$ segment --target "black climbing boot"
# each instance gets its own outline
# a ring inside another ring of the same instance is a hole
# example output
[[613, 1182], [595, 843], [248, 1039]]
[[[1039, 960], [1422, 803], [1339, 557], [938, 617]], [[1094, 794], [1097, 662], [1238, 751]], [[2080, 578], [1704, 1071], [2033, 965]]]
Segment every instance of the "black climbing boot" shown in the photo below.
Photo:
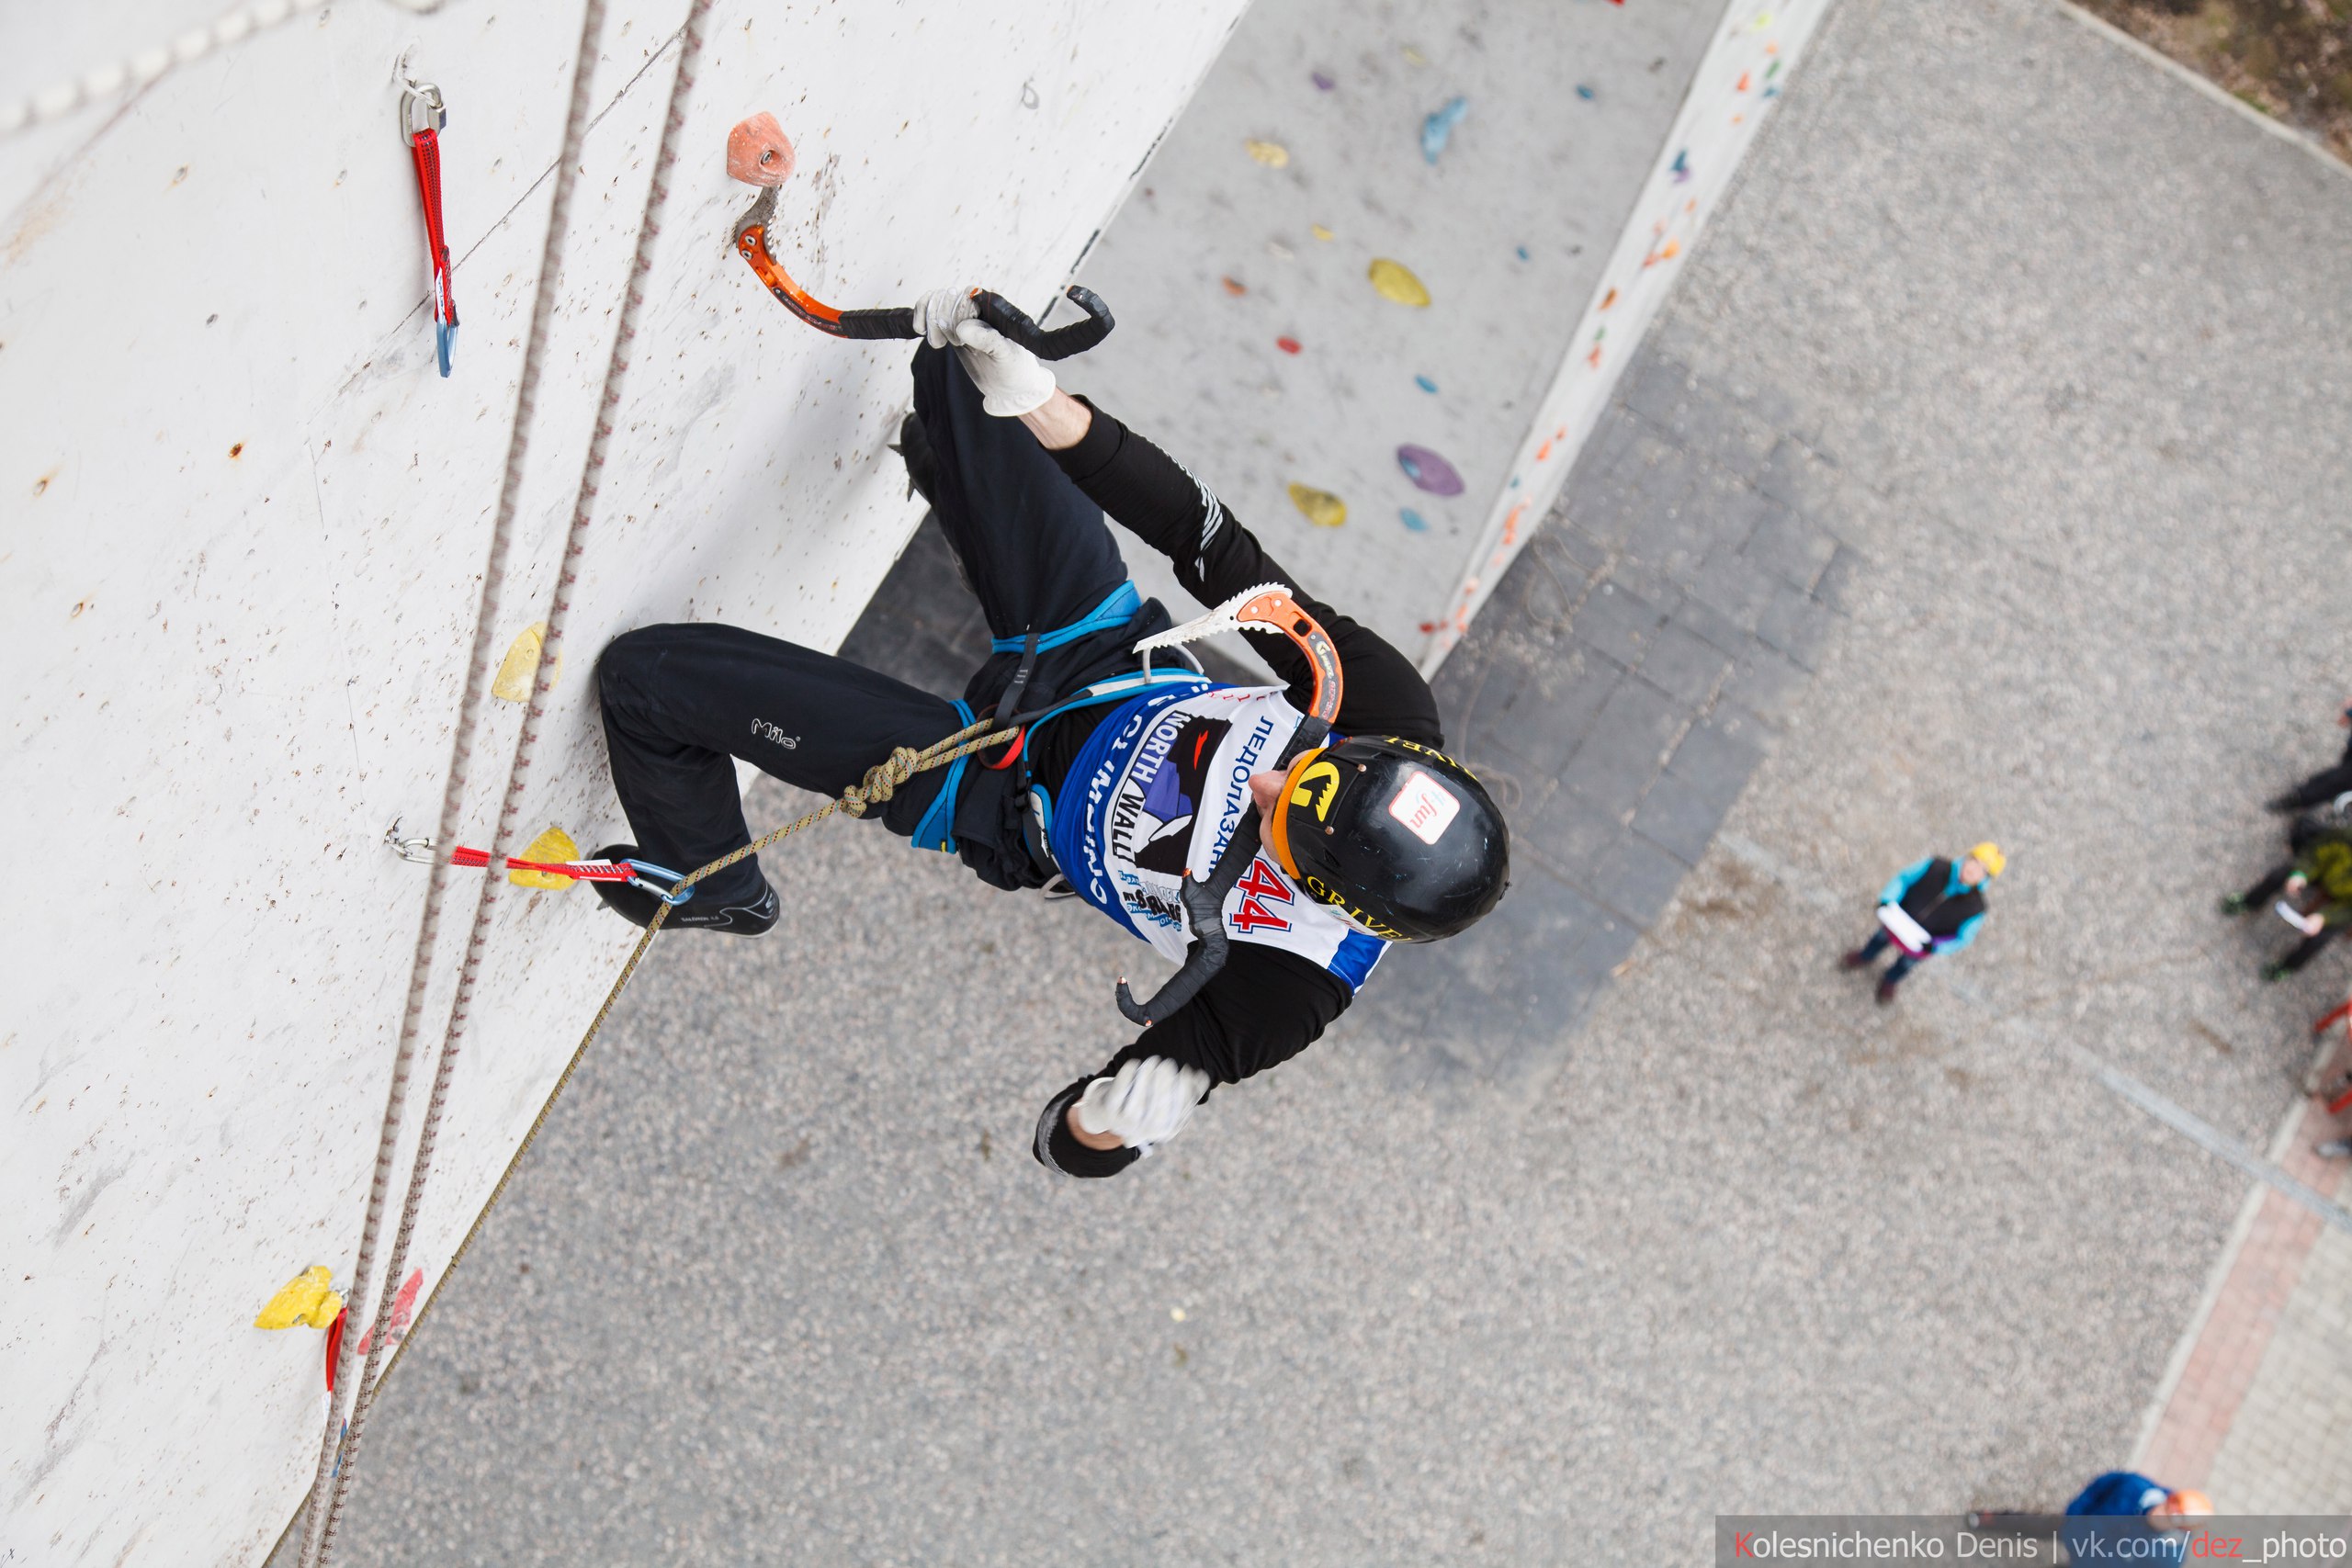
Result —
[[[664, 929], [682, 928], [705, 929], [748, 936], [761, 935], [775, 924], [780, 908], [776, 893], [762, 877], [758, 897], [747, 901], [740, 898], [722, 904], [697, 887], [693, 897], [673, 908], [663, 922]], [[645, 888], [630, 884], [596, 881], [593, 885], [603, 904], [640, 929], [650, 925], [662, 901]], [[591, 858], [616, 862], [638, 858], [640, 852], [635, 845], [615, 844], [597, 850]]]

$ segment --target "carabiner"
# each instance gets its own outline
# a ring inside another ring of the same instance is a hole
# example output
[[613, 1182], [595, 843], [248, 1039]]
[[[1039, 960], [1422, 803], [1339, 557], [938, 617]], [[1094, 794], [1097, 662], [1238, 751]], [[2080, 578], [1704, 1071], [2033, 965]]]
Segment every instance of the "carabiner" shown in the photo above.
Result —
[[421, 132], [429, 130], [437, 134], [446, 125], [447, 116], [443, 96], [438, 85], [409, 79], [402, 88], [399, 107], [399, 117], [402, 140], [411, 141]]
[[690, 900], [695, 890], [691, 886], [676, 892], [675, 885], [684, 879], [682, 874], [649, 862], [631, 858], [622, 862], [639, 874], [650, 874], [668, 878], [673, 886], [673, 890], [665, 892], [640, 874], [631, 877], [629, 885], [642, 888], [673, 908]]

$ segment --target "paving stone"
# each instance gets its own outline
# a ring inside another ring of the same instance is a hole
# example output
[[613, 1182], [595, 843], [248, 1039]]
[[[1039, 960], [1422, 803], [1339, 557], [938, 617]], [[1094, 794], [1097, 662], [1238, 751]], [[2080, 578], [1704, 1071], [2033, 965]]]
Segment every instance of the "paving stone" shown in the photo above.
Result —
[[1699, 502], [1695, 489], [1681, 505], [1648, 513], [1629, 533], [1624, 543], [1627, 552], [1678, 581], [1689, 579], [1723, 542], [1720, 514]]
[[1581, 880], [1595, 874], [1603, 855], [1626, 830], [1623, 812], [1613, 813], [1566, 788], [1553, 790], [1539, 808], [1526, 817], [1510, 818], [1516, 852], [1522, 844], [1561, 873]]
[[1833, 612], [1841, 615], [1850, 614], [1853, 588], [1864, 564], [1862, 555], [1851, 547], [1841, 543], [1836, 548], [1813, 588], [1814, 595]]
[[1662, 767], [1664, 756], [1688, 721], [1688, 710], [1635, 676], [1621, 682], [1595, 718], [1586, 738], [1560, 773], [1561, 783], [1606, 812], [1629, 811]]
[[1559, 578], [1571, 581], [1588, 580], [1604, 568], [1614, 551], [1574, 524], [1563, 511], [1556, 510], [1530, 546], [1530, 554], [1543, 548]]
[[1771, 597], [1775, 581], [1756, 570], [1746, 558], [1734, 553], [1711, 557], [1685, 585], [1688, 595], [1704, 604], [1744, 632], [1752, 632]]
[[1676, 748], [1667, 771], [1681, 787], [1702, 797], [1720, 812], [1733, 804], [1764, 752], [1759, 723], [1753, 716], [1732, 704], [1720, 704], [1708, 718], [1693, 725]]
[[1773, 447], [1756, 477], [1757, 489], [1766, 495], [1800, 512], [1811, 513], [1826, 509], [1835, 501], [1839, 477], [1836, 463], [1797, 438], [1784, 435]]
[[1713, 798], [1716, 790], [1702, 791], [1699, 786], [1679, 777], [1670, 767], [1655, 781], [1634, 818], [1634, 829], [1689, 865], [1695, 865], [1709, 845], [1727, 809], [1728, 801]]
[[1576, 638], [1628, 668], [1637, 665], [1667, 615], [1652, 603], [1623, 587], [1612, 577], [1593, 589], [1576, 614], [1571, 626]]
[[1668, 354], [1662, 344], [1641, 355], [1633, 373], [1624, 379], [1621, 400], [1625, 408], [1662, 429], [1670, 424], [1677, 408], [1688, 395], [1692, 375], [1689, 367]]
[[1704, 457], [1744, 482], [1752, 480], [1761, 472], [1777, 440], [1777, 432], [1758, 421], [1736, 402], [1702, 384], [1686, 395], [1668, 430], [1686, 448]]
[[1566, 1021], [1579, 1015], [1587, 997], [1607, 978], [1575, 962], [1593, 937], [1621, 924], [1600, 903], [1539, 866], [1516, 867], [1510, 893], [1478, 928], [1478, 940], [1398, 950], [1384, 959], [1380, 979], [1430, 995], [1432, 1005], [1418, 1025], [1418, 1038], [1446, 1048], [1474, 1065], [1490, 1069], [1498, 1058], [1525, 1048], [1552, 1046]]
[[1695, 711], [1711, 700], [1732, 665], [1732, 657], [1682, 625], [1679, 615], [1656, 633], [1637, 671], [1644, 679]]
[[1625, 675], [1622, 666], [1572, 643], [1549, 658], [1500, 650], [1490, 660], [1470, 711], [1456, 721], [1441, 706], [1449, 736], [1458, 734], [1461, 743], [1475, 754], [1499, 748], [1526, 761], [1544, 774], [1555, 773], [1574, 753]]
[[1675, 607], [1670, 617], [1671, 622], [1729, 656], [1736, 658], [1746, 653], [1753, 643], [1752, 635], [1715, 609], [1696, 598], [1685, 597]]
[[1628, 830], [1602, 854], [1586, 887], [1600, 901], [1643, 930], [1648, 929], [1672, 898], [1687, 868], [1686, 863], [1636, 831]]
[[1759, 645], [1743, 658], [1722, 694], [1774, 726], [1784, 722], [1791, 704], [1801, 691], [1809, 672], [1781, 652]]
[[1741, 550], [1758, 568], [1803, 592], [1810, 592], [1838, 545], [1833, 536], [1811, 525], [1785, 504], [1759, 495], [1761, 509], [1754, 529]]
[[1784, 581], [1775, 581], [1771, 596], [1758, 618], [1757, 637], [1810, 671], [1833, 616], [1826, 604]]

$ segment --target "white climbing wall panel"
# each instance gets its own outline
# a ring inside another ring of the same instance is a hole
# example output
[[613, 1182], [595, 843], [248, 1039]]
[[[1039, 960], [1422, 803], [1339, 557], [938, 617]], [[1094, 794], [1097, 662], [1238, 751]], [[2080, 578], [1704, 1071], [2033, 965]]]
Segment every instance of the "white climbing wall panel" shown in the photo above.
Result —
[[[262, 1558], [307, 1486], [323, 1411], [322, 1335], [249, 1326], [264, 1300], [308, 1264], [350, 1269], [425, 876], [382, 845], [390, 823], [426, 831], [439, 799], [564, 113], [580, 6], [453, 0], [424, 14], [379, 0], [253, 6], [167, 71], [107, 69], [215, 20], [219, 0], [125, 0], [0, 20], [0, 595], [9, 741], [0, 767], [19, 863], [0, 1030], [0, 1563], [244, 1563]], [[983, 278], [1035, 310], [1068, 275], [1220, 46], [1243, 1], [1077, 0], [1008, 6], [727, 3], [718, 6], [576, 604], [571, 648], [526, 816], [592, 845], [616, 825], [586, 676], [612, 633], [652, 619], [721, 617], [830, 647], [845, 632], [916, 521], [888, 441], [906, 400], [905, 347], [842, 345], [789, 320], [729, 252], [729, 226], [751, 193], [723, 177], [725, 130], [752, 110], [772, 109], [799, 150], [775, 245], [805, 286], [843, 307], [902, 303], [924, 288]], [[684, 0], [616, 0], [594, 71], [595, 102], [499, 644], [538, 618], [566, 522], [674, 61]], [[504, 899], [414, 1255], [428, 1291], [550, 1086], [628, 942], [578, 887]], [[452, 378], [435, 374], [416, 186], [394, 115], [401, 64], [446, 93], [445, 182], [460, 326]], [[469, 818], [481, 841], [520, 709], [491, 703]], [[471, 899], [462, 882], [428, 1016], [438, 1025]]]
[[[1082, 274], [1121, 312], [1124, 329], [1068, 376], [1193, 468], [1309, 588], [1435, 667], [1559, 490], [1578, 447], [1779, 92], [1827, 0], [1432, 0], [1408, 6], [1336, 0], [1258, 0]], [[1136, 578], [1184, 609], [1164, 561], [1131, 548]]]

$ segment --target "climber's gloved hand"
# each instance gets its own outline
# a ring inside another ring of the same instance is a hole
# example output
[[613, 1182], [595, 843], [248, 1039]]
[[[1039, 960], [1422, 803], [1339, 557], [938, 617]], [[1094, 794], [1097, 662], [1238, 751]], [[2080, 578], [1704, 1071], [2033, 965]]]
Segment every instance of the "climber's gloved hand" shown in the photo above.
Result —
[[975, 289], [936, 289], [919, 298], [912, 307], [912, 321], [918, 334], [934, 349], [952, 346], [954, 329], [963, 322], [976, 318]]
[[1091, 1136], [1115, 1135], [1128, 1147], [1143, 1147], [1164, 1142], [1182, 1129], [1210, 1086], [1208, 1074], [1165, 1058], [1151, 1057], [1125, 1063], [1114, 1077], [1099, 1078], [1090, 1084], [1075, 1108], [1078, 1124]]
[[1007, 339], [976, 317], [957, 323], [950, 333], [962, 366], [982, 395], [985, 412], [996, 417], [1015, 417], [1031, 412], [1046, 403], [1057, 388], [1053, 373], [1032, 354]]

